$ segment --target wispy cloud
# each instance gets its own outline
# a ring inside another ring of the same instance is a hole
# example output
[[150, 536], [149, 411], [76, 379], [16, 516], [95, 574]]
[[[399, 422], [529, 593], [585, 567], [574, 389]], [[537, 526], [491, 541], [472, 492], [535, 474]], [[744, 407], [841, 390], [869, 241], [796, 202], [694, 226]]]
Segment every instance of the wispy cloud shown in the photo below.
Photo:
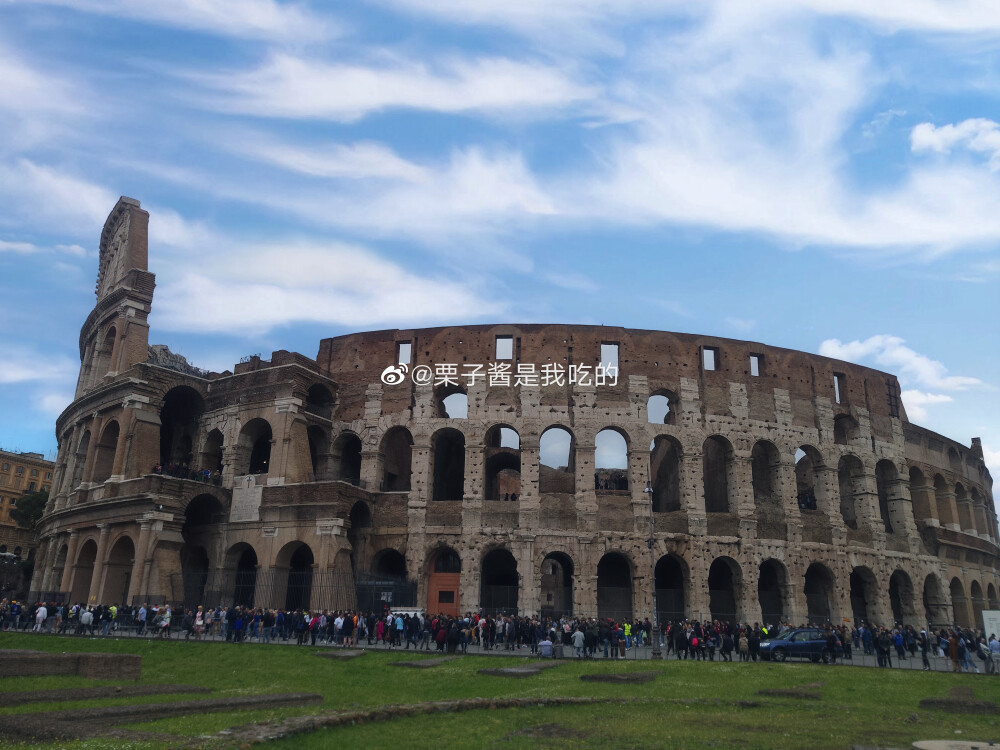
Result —
[[911, 389], [901, 391], [901, 395], [908, 417], [911, 421], [926, 422], [929, 417], [927, 407], [938, 404], [951, 403], [955, 400], [952, 396], [945, 394], [937, 394]]
[[906, 346], [903, 338], [887, 335], [875, 335], [863, 341], [857, 340], [845, 343], [837, 339], [826, 340], [820, 345], [819, 352], [823, 356], [850, 361], [860, 364], [872, 362], [898, 374], [903, 384], [917, 386], [934, 390], [961, 391], [973, 386], [982, 385], [982, 381], [975, 377], [948, 375], [946, 367], [940, 362], [918, 353]]
[[0, 384], [33, 383], [68, 381], [75, 378], [78, 371], [78, 364], [66, 358], [54, 357], [24, 346], [7, 342], [0, 347], [6, 353], [0, 361]]
[[920, 123], [911, 130], [911, 148], [914, 152], [931, 151], [946, 154], [957, 148], [963, 148], [969, 151], [986, 155], [991, 171], [1000, 170], [1000, 125], [994, 121], [981, 118], [966, 119], [958, 124], [949, 124], [938, 127], [930, 123]]

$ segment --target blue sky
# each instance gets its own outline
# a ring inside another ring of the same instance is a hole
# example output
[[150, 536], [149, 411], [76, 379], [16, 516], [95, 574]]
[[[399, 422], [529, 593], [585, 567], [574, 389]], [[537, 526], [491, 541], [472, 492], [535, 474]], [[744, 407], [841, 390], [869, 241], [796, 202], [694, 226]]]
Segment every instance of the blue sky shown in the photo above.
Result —
[[201, 367], [225, 370], [244, 355], [286, 347], [314, 357], [320, 338], [358, 330], [482, 322], [580, 322], [714, 334], [827, 354], [897, 373], [911, 420], [964, 442], [981, 435], [994, 475], [1000, 468], [1000, 397], [997, 284], [1000, 270], [1000, 5], [986, 1], [739, 0], [361, 0], [319, 4], [248, 0], [41, 0], [0, 3], [0, 447], [54, 453], [53, 421], [70, 399], [78, 366], [77, 333], [92, 305], [100, 226], [120, 194], [138, 198], [150, 213], [150, 269], [158, 275], [150, 342], [167, 344]]

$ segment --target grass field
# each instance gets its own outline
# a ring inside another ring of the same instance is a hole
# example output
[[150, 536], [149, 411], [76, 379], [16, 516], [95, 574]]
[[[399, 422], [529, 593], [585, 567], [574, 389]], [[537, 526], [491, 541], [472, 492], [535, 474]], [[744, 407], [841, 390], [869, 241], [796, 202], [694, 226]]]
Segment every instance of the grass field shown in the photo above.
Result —
[[[214, 697], [296, 692], [319, 693], [324, 699], [323, 705], [263, 711], [185, 716], [129, 725], [132, 736], [100, 737], [31, 747], [116, 748], [224, 747], [233, 743], [205, 736], [247, 722], [273, 721], [304, 713], [360, 710], [385, 705], [482, 697], [489, 698], [576, 696], [627, 700], [585, 705], [483, 709], [419, 715], [318, 731], [254, 745], [261, 748], [396, 747], [597, 748], [620, 747], [847, 748], [853, 745], [907, 747], [916, 739], [1000, 740], [1000, 715], [964, 715], [917, 707], [921, 697], [944, 697], [954, 685], [973, 687], [977, 699], [1000, 701], [1000, 678], [979, 676], [797, 664], [694, 662], [566, 662], [557, 667], [523, 679], [479, 675], [479, 669], [513, 665], [516, 660], [472, 655], [421, 671], [390, 666], [390, 662], [418, 658], [406, 652], [373, 651], [348, 662], [314, 657], [312, 648], [240, 644], [61, 638], [0, 633], [0, 648], [133, 653], [143, 656], [143, 684], [186, 684], [210, 687]], [[69, 708], [188, 700], [205, 696], [180, 695], [129, 697], [127, 686], [120, 698], [57, 704], [36, 704], [0, 709], [0, 715]], [[0, 680], [0, 692], [81, 687], [102, 684], [73, 676]], [[660, 673], [652, 683], [620, 685], [580, 681], [582, 673], [651, 670]], [[760, 696], [757, 690], [819, 684], [808, 689], [820, 699]]]

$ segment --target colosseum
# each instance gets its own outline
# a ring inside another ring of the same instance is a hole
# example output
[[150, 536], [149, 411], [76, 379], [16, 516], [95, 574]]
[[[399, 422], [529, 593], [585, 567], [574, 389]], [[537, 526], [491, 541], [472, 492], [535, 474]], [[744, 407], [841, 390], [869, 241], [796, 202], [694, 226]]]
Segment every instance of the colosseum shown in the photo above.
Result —
[[80, 374], [74, 400], [57, 420], [58, 456], [50, 501], [43, 520], [32, 596], [86, 602], [240, 603], [288, 608], [414, 608], [453, 613], [475, 611], [625, 617], [693, 618], [973, 625], [984, 608], [999, 609], [1000, 559], [992, 483], [978, 438], [967, 446], [908, 422], [894, 375], [806, 353], [724, 338], [602, 326], [497, 324], [359, 333], [321, 340], [315, 358], [285, 351], [247, 358], [225, 373], [205, 372], [147, 339], [155, 276], [147, 270], [147, 214], [134, 199], [121, 198], [102, 229], [96, 305], [80, 330]]

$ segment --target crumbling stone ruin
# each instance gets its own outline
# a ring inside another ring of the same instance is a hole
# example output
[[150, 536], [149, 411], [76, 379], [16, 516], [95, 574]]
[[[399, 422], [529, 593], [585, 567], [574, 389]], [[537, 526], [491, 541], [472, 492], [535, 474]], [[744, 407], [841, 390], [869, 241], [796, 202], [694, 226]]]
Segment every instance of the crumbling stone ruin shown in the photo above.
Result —
[[1000, 560], [992, 485], [978, 438], [969, 447], [908, 422], [895, 375], [847, 363], [753, 342], [602, 326], [500, 324], [359, 333], [321, 340], [316, 358], [286, 351], [247, 358], [225, 373], [205, 373], [147, 340], [155, 277], [147, 269], [147, 214], [135, 199], [120, 199], [101, 236], [97, 301], [80, 334], [81, 369], [75, 399], [57, 421], [59, 449], [50, 504], [43, 521], [32, 595], [91, 602], [239, 603], [276, 607], [405, 607], [441, 612], [485, 611], [622, 617], [652, 614], [654, 589], [659, 618], [737, 618], [750, 621], [865, 621], [972, 625], [983, 608], [999, 608]]

